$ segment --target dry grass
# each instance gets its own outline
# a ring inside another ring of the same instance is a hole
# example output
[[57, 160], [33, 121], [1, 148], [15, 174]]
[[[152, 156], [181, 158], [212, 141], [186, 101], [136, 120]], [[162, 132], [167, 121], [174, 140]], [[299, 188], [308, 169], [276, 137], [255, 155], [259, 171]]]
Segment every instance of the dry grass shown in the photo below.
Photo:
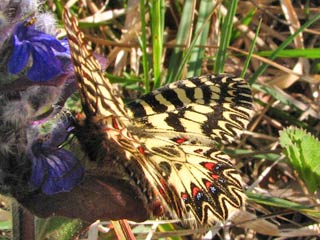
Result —
[[[310, 52], [294, 52], [295, 56], [289, 56], [287, 51], [282, 56], [272, 60], [266, 55], [260, 55], [260, 51], [274, 51], [311, 18], [320, 14], [320, 9], [314, 1], [273, 1], [269, 0], [253, 1], [239, 1], [234, 23], [234, 29], [224, 68], [225, 72], [238, 76], [241, 72], [253, 41], [256, 37], [256, 44], [244, 77], [252, 83], [254, 101], [254, 114], [248, 129], [237, 144], [226, 147], [234, 158], [236, 166], [241, 172], [246, 185], [248, 196], [247, 209], [235, 217], [231, 225], [222, 229], [218, 227], [207, 232], [207, 239], [286, 239], [295, 237], [295, 239], [316, 239], [320, 234], [319, 191], [310, 192], [303, 181], [288, 162], [279, 143], [279, 132], [289, 126], [297, 126], [305, 129], [319, 138], [320, 125], [319, 62], [320, 55], [319, 40], [320, 33], [319, 22], [315, 22], [295, 37], [286, 49], [314, 49], [314, 55], [310, 57]], [[104, 1], [79, 1], [67, 1], [77, 15], [87, 40], [93, 47], [95, 51], [107, 58], [106, 69], [111, 80], [125, 86], [123, 91], [126, 96], [136, 95], [135, 90], [145, 89], [146, 78], [151, 80], [160, 77], [162, 83], [166, 82], [169, 75], [174, 75], [177, 66], [172, 67], [170, 62], [174, 53], [178, 54], [189, 49], [196, 31], [200, 1], [195, 1], [189, 13], [191, 24], [183, 38], [177, 41], [177, 34], [181, 26], [182, 12], [184, 1], [165, 1], [164, 41], [159, 63], [152, 58], [154, 50], [152, 47], [150, 26], [151, 16], [147, 8], [145, 16], [147, 43], [146, 51], [150, 59], [148, 69], [144, 73], [143, 55], [138, 38], [141, 34], [140, 0], [128, 0], [125, 4], [120, 1], [110, 1], [105, 5]], [[227, 13], [227, 6], [224, 1], [214, 4], [206, 39], [199, 44], [195, 44], [194, 51], [204, 50], [205, 54], [199, 59], [201, 63], [197, 70], [190, 71], [190, 61], [181, 67], [181, 78], [199, 71], [204, 74], [213, 72], [218, 45], [221, 34], [221, 18]], [[190, 239], [184, 236], [190, 234], [190, 230], [180, 229], [174, 225], [151, 222], [145, 224], [131, 225], [138, 239], [182, 236], [175, 239]], [[102, 223], [91, 228], [92, 235], [100, 231], [100, 239], [112, 239], [111, 233], [101, 233]], [[62, 16], [56, 1], [48, 1], [49, 8]], [[257, 76], [254, 76], [263, 62], [269, 66]], [[257, 38], [255, 32], [261, 19], [261, 27]], [[154, 68], [160, 68], [160, 76], [154, 75]], [[184, 60], [180, 56], [178, 64]], [[157, 225], [159, 230], [152, 229]]]
[[[253, 83], [254, 107], [254, 115], [247, 131], [238, 145], [229, 147], [231, 149], [238, 149], [235, 153], [236, 164], [242, 173], [247, 186], [249, 199], [246, 210], [234, 219], [235, 224], [221, 231], [214, 229], [219, 234], [213, 239], [229, 237], [240, 239], [259, 239], [296, 237], [311, 238], [320, 234], [319, 225], [319, 195], [309, 192], [305, 184], [287, 162], [279, 144], [279, 131], [289, 126], [293, 125], [305, 128], [313, 134], [319, 137], [319, 78], [317, 64], [320, 54], [315, 57], [279, 57], [274, 60], [258, 55], [262, 51], [274, 51], [305, 23], [314, 16], [320, 13], [320, 9], [310, 1], [309, 5], [298, 1], [239, 1], [236, 16], [233, 21], [234, 29], [223, 71], [236, 75], [240, 75], [252, 43], [255, 38], [255, 32], [261, 19], [261, 27], [245, 77]], [[110, 1], [106, 8], [103, 8], [103, 2], [77, 1], [74, 5], [69, 1], [83, 26], [88, 42], [91, 42], [95, 50], [106, 56], [107, 62], [106, 69], [109, 74], [120, 77], [119, 82], [132, 88], [144, 87], [142, 80], [146, 77], [152, 79], [156, 78], [153, 70], [160, 66], [155, 66], [155, 60], [151, 61], [152, 54], [155, 50], [152, 46], [150, 25], [152, 13], [147, 9], [145, 14], [146, 50], [150, 58], [147, 76], [144, 75], [142, 61], [143, 54], [138, 39], [141, 33], [140, 1], [132, 0], [125, 6], [119, 1]], [[193, 4], [189, 13], [189, 27], [180, 39], [177, 35], [182, 26], [184, 1], [165, 1], [164, 39], [163, 48], [160, 57], [161, 81], [166, 82], [167, 76], [172, 75], [176, 68], [171, 68], [170, 62], [174, 52], [186, 51], [192, 44], [192, 40], [198, 28], [197, 21], [201, 15], [200, 0]], [[205, 50], [200, 66], [197, 70], [200, 74], [212, 73], [221, 31], [221, 16], [226, 16], [227, 8], [225, 2], [217, 2], [213, 9], [206, 39], [195, 46], [193, 51]], [[286, 49], [311, 49], [319, 47], [319, 26], [316, 22], [294, 38]], [[170, 229], [174, 232], [165, 231], [152, 236], [156, 238], [170, 236], [184, 236], [185, 230]], [[189, 70], [191, 62], [187, 62], [182, 68], [181, 78], [196, 72]], [[268, 68], [258, 76], [252, 77], [262, 63], [268, 64]], [[142, 232], [138, 232], [139, 239], [144, 239]], [[242, 154], [238, 154], [239, 149], [247, 150]]]

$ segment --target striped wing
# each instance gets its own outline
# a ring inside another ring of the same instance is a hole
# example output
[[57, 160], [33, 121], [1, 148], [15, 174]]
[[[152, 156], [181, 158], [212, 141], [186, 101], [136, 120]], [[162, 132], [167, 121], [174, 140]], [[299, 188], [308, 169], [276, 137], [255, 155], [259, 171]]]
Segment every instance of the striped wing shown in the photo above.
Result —
[[[72, 58], [75, 66], [82, 103], [86, 116], [85, 124], [89, 130], [87, 139], [83, 143], [94, 158], [103, 158], [113, 154], [113, 150], [117, 152], [117, 161], [126, 167], [131, 166], [130, 175], [134, 172], [137, 183], [146, 182], [143, 187], [151, 186], [165, 209], [173, 216], [183, 218], [191, 216], [202, 224], [212, 223], [217, 220], [223, 221], [229, 217], [231, 213], [242, 206], [244, 199], [240, 176], [232, 166], [229, 157], [217, 150], [214, 143], [229, 142], [246, 127], [250, 114], [251, 100], [250, 91], [244, 80], [231, 78], [224, 76], [209, 76], [185, 80], [174, 83], [148, 94], [129, 104], [127, 111], [122, 100], [116, 96], [109, 81], [103, 77], [98, 64], [87, 49], [83, 40], [83, 35], [78, 28], [76, 21], [66, 9], [64, 19], [69, 41]], [[91, 138], [102, 139], [99, 145], [99, 151], [95, 151], [94, 145], [88, 147]], [[146, 179], [141, 174], [135, 173], [138, 169], [142, 169]], [[139, 167], [131, 167], [136, 162]]]
[[128, 131], [126, 127], [129, 121], [128, 114], [121, 98], [117, 96], [108, 80], [104, 77], [98, 62], [91, 54], [86, 45], [83, 38], [83, 34], [78, 27], [77, 21], [66, 8], [63, 15], [65, 27], [67, 33], [71, 55], [77, 80], [80, 96], [85, 116], [78, 117], [76, 124], [76, 129], [75, 134], [89, 158], [92, 162], [96, 162], [100, 168], [100, 172], [104, 171], [103, 166], [108, 168], [115, 167], [115, 175], [120, 171], [125, 177], [132, 185], [136, 185], [137, 201], [142, 199], [143, 207], [149, 209], [152, 204], [153, 192], [145, 174], [146, 164], [146, 159], [142, 153], [142, 148], [139, 140]]
[[138, 128], [143, 128], [146, 133], [152, 135], [155, 133], [167, 136], [187, 133], [188, 137], [199, 139], [203, 142], [210, 142], [225, 143], [232, 142], [241, 132], [247, 125], [250, 117], [252, 100], [251, 91], [247, 83], [242, 78], [233, 78], [226, 75], [217, 76], [209, 75], [207, 76], [195, 77], [170, 84], [144, 96], [137, 100], [128, 104], [131, 117]]
[[149, 159], [161, 168], [161, 172], [169, 186], [169, 196], [175, 195], [175, 206], [183, 213], [192, 212], [194, 217], [201, 223], [223, 221], [244, 204], [245, 197], [242, 188], [241, 177], [231, 164], [228, 156], [217, 150], [217, 143], [231, 142], [245, 129], [250, 118], [252, 101], [250, 88], [243, 79], [229, 77], [225, 75], [216, 76], [211, 75], [193, 78], [176, 82], [148, 94], [133, 102], [128, 104], [129, 113], [133, 120], [133, 126], [129, 129], [137, 135], [144, 144], [145, 152]]
[[85, 37], [78, 27], [78, 23], [76, 19], [72, 17], [71, 13], [67, 9], [64, 12], [64, 21], [69, 43], [70, 50], [75, 72], [80, 90], [80, 95], [84, 110], [87, 115], [101, 115], [106, 117], [113, 116], [121, 117], [126, 120], [127, 116], [127, 113], [122, 99], [114, 92], [110, 82], [103, 76], [99, 62], [95, 58], [88, 49], [83, 39]]

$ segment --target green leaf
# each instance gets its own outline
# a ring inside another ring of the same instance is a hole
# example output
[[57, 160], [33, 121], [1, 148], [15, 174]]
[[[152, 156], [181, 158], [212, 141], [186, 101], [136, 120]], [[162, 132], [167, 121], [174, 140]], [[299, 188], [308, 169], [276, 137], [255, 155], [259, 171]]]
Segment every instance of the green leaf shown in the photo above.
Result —
[[[200, 36], [196, 38], [196, 45], [202, 46], [206, 44], [208, 40], [208, 36], [210, 28], [210, 22], [207, 21], [208, 17], [210, 17], [211, 16], [214, 9], [214, 5], [212, 1], [200, 1], [199, 13], [196, 28], [196, 32], [199, 32], [201, 30]], [[192, 50], [188, 64], [189, 66], [187, 77], [197, 76], [201, 74], [201, 65], [203, 61], [205, 50], [203, 47], [194, 47]]]
[[280, 133], [280, 145], [284, 148], [284, 152], [295, 170], [299, 173], [300, 177], [304, 180], [309, 190], [313, 192], [319, 187], [320, 183], [320, 142], [310, 134], [305, 131], [301, 129], [295, 128], [288, 128], [281, 132]]
[[45, 219], [36, 218], [36, 233], [37, 239], [43, 239], [56, 240], [54, 239], [65, 240], [72, 239], [72, 238], [80, 229], [82, 225], [81, 221], [77, 219], [69, 219], [69, 218], [54, 216], [56, 217], [52, 217]]
[[246, 194], [250, 200], [254, 201], [254, 202], [270, 206], [276, 207], [289, 209], [300, 212], [306, 215], [318, 218], [320, 217], [320, 214], [318, 208], [314, 206], [306, 205], [293, 202], [289, 200], [283, 199], [280, 198], [267, 196], [247, 191]]
[[224, 67], [225, 61], [227, 57], [227, 50], [230, 44], [231, 37], [232, 33], [233, 24], [233, 20], [236, 13], [238, 1], [234, 0], [235, 1], [228, 1], [228, 5], [227, 7], [228, 11], [223, 22], [221, 33], [221, 36], [217, 53], [214, 69], [215, 74], [223, 73], [224, 71]]
[[271, 161], [275, 161], [279, 159], [280, 158], [280, 154], [270, 152], [262, 153], [254, 153], [256, 152], [251, 150], [245, 149], [231, 149], [225, 148], [224, 147], [223, 152], [234, 158], [239, 157], [246, 156], [250, 156], [253, 158], [262, 159], [266, 159]]
[[[190, 36], [192, 35], [192, 31], [193, 27], [192, 26], [194, 17], [193, 16], [196, 11], [194, 8], [195, 5], [194, 0], [190, 1], [186, 1], [183, 5], [183, 8], [181, 17], [177, 34], [176, 39], [176, 44], [179, 45], [189, 47]], [[181, 70], [179, 73], [176, 69], [182, 69], [186, 66], [182, 63], [187, 61], [187, 59], [183, 60], [185, 57], [185, 52], [181, 47], [177, 47], [173, 49], [172, 55], [171, 55], [168, 69], [168, 73], [166, 79], [166, 84], [175, 81], [181, 77]]]
[[[190, 58], [193, 50], [197, 42], [198, 37], [199, 37], [205, 28], [206, 27], [206, 23], [209, 22], [210, 18], [211, 18], [211, 14], [210, 14], [200, 28], [194, 35], [189, 47], [190, 48], [187, 48], [182, 59], [182, 61], [179, 65], [179, 67], [176, 71], [176, 73], [175, 77], [172, 78], [176, 80], [179, 79], [182, 74], [183, 69], [185, 65], [186, 65]], [[187, 76], [194, 76], [192, 75], [188, 75], [190, 74], [189, 70]]]
[[[257, 9], [255, 8], [254, 8], [250, 10], [248, 14], [247, 14], [241, 19], [240, 20], [240, 24], [245, 26], [249, 26], [252, 22], [255, 15]], [[237, 29], [233, 29], [232, 32], [231, 39], [232, 41], [237, 39], [238, 38], [242, 35], [242, 33], [241, 31]]]
[[[320, 57], [320, 48], [310, 48], [308, 49], [287, 49], [279, 51], [277, 57], [290, 58], [294, 58], [301, 57], [311, 59], [319, 59]], [[268, 57], [272, 55], [273, 53], [273, 51], [262, 51], [258, 53], [256, 55]]]
[[11, 220], [9, 221], [0, 221], [0, 230], [3, 230], [1, 231], [6, 230], [10, 230], [12, 227], [12, 221]]
[[[274, 50], [269, 59], [272, 60], [276, 59], [278, 56], [279, 52], [285, 49], [293, 40], [296, 36], [300, 34], [303, 30], [307, 28], [320, 19], [320, 14], [316, 14], [310, 19], [306, 22], [293, 34], [288, 37], [278, 48]], [[254, 73], [248, 81], [251, 86], [259, 76], [262, 75], [265, 70], [267, 69], [268, 65], [268, 63], [263, 63]]]
[[255, 36], [251, 44], [249, 51], [249, 53], [245, 61], [242, 71], [240, 75], [243, 78], [245, 78], [245, 75], [247, 71], [247, 69], [250, 63], [251, 57], [252, 59], [252, 54], [253, 54], [256, 43], [256, 40], [260, 31], [261, 23], [262, 23], [262, 19], [260, 19], [259, 24], [256, 30]]
[[145, 93], [148, 93], [150, 90], [150, 83], [148, 74], [149, 70], [148, 56], [147, 49], [147, 33], [146, 28], [147, 30], [146, 17], [145, 1], [144, 0], [140, 0], [140, 9], [141, 27], [141, 37], [138, 37], [138, 39], [142, 52], [142, 57], [143, 75], [144, 79]]
[[161, 85], [161, 72], [162, 66], [161, 62], [162, 58], [164, 29], [164, 19], [165, 5], [164, 0], [153, 0], [151, 1], [150, 12], [151, 21], [152, 39], [153, 59], [154, 81], [154, 88], [156, 89], [160, 87]]

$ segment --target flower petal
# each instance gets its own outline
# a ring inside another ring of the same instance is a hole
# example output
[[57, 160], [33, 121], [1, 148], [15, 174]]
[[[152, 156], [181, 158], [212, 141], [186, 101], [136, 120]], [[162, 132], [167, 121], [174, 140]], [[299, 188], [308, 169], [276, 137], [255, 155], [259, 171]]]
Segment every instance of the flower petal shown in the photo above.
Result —
[[29, 71], [28, 70], [27, 76], [30, 80], [38, 82], [45, 82], [54, 78], [63, 73], [62, 66], [61, 62], [53, 55], [43, 49], [39, 47], [37, 49], [32, 51], [33, 60], [33, 64]]
[[84, 174], [84, 169], [81, 165], [80, 161], [69, 151], [62, 148], [58, 148], [66, 139], [69, 133], [71, 126], [69, 121], [60, 120], [51, 132], [45, 135], [41, 135], [36, 138], [29, 149], [29, 157], [32, 162], [32, 172], [30, 180], [31, 185], [36, 188], [41, 188], [43, 193], [50, 195], [60, 192], [70, 191], [81, 181]]
[[9, 60], [8, 67], [8, 72], [12, 74], [16, 74], [20, 72], [27, 64], [29, 59], [31, 47], [29, 43], [25, 42], [20, 42], [16, 35], [15, 37], [14, 35], [14, 49], [12, 54]]
[[30, 179], [30, 183], [31, 183], [33, 187], [37, 188], [41, 187], [42, 183], [43, 183], [46, 172], [45, 169], [47, 168], [47, 164], [42, 158], [42, 156], [38, 156], [38, 157], [33, 156], [32, 159], [32, 173]]
[[50, 80], [55, 78], [63, 72], [62, 64], [58, 58], [58, 53], [68, 53], [68, 48], [64, 47], [62, 43], [53, 36], [39, 31], [34, 28], [34, 25], [29, 26], [24, 24], [19, 24], [16, 28], [13, 37], [13, 51], [12, 55], [9, 60], [8, 67], [8, 71], [13, 74], [17, 74], [27, 65], [29, 61], [30, 53], [32, 54], [32, 67], [28, 70], [27, 76], [30, 80], [38, 82], [46, 82]]
[[[66, 52], [67, 50], [67, 48], [62, 45], [61, 42], [52, 36], [48, 35], [45, 35], [49, 37], [44, 38], [46, 39], [42, 38], [40, 42], [44, 45], [49, 48], [53, 48], [54, 49], [58, 52]], [[36, 42], [38, 41], [33, 41]]]
[[78, 161], [70, 152], [63, 149], [59, 149], [54, 155], [51, 155], [46, 159], [49, 165], [47, 178], [42, 187], [43, 192], [49, 195], [54, 194], [59, 192], [63, 192], [70, 191], [76, 185], [81, 181], [84, 171], [83, 167], [78, 163]]

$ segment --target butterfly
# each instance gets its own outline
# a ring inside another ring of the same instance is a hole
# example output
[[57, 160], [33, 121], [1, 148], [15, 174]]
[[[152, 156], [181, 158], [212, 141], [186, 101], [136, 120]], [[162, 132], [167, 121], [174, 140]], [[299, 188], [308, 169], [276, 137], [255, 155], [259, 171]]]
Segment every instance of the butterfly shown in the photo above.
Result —
[[252, 113], [252, 103], [251, 90], [245, 80], [224, 75], [211, 75], [196, 77], [178, 81], [153, 91], [125, 105], [121, 97], [113, 88], [108, 79], [104, 77], [99, 64], [87, 48], [83, 34], [79, 29], [77, 21], [66, 8], [63, 16], [81, 100], [85, 117], [79, 120], [79, 140], [91, 159], [102, 163], [113, 162], [133, 179], [144, 198], [144, 204], [150, 208], [152, 212], [157, 212], [155, 203], [159, 202], [162, 209], [172, 217], [185, 219], [193, 219], [201, 225], [211, 225], [218, 221], [223, 222], [245, 204], [245, 198], [240, 175], [231, 162], [229, 156], [219, 150], [219, 145], [231, 142], [246, 128]]

